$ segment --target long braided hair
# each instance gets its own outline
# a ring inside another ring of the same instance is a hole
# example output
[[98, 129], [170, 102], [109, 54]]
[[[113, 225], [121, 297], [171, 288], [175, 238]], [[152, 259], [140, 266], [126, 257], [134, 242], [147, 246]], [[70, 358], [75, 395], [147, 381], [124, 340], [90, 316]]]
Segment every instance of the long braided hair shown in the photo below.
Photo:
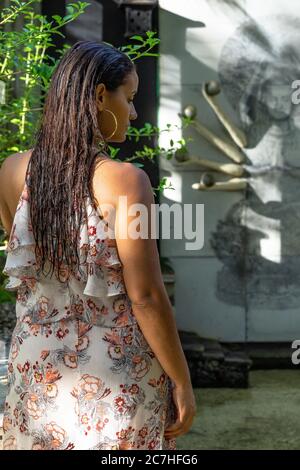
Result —
[[62, 262], [72, 270], [79, 266], [78, 245], [78, 237], [82, 220], [85, 215], [85, 198], [89, 196], [95, 205], [92, 181], [97, 156], [100, 152], [107, 155], [107, 145], [99, 129], [96, 102], [96, 86], [100, 83], [104, 83], [108, 91], [114, 91], [125, 82], [127, 76], [136, 67], [126, 54], [107, 44], [88, 41], [79, 41], [70, 48], [61, 59], [52, 76], [35, 142], [26, 174], [26, 182], [28, 189], [32, 230], [35, 241], [35, 252], [37, 259], [37, 272], [49, 276], [44, 272], [46, 263], [50, 261], [51, 278], [54, 272], [59, 281]]

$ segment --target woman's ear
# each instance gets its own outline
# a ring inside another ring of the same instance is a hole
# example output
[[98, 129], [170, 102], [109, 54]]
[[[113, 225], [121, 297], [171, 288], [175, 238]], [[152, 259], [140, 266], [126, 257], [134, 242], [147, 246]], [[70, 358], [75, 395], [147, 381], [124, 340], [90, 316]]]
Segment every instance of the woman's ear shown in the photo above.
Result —
[[104, 97], [105, 91], [106, 89], [104, 84], [102, 83], [101, 83], [97, 85], [96, 90], [96, 104], [99, 111], [102, 111], [104, 106]]

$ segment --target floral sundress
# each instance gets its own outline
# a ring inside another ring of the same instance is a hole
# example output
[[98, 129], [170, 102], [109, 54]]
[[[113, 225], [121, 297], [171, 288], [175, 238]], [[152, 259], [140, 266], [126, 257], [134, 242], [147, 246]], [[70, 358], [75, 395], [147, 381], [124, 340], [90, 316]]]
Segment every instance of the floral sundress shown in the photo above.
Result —
[[62, 266], [60, 273], [62, 281], [37, 274], [27, 186], [25, 183], [17, 208], [6, 252], [7, 256], [3, 272], [10, 277], [5, 289], [17, 291], [16, 311], [17, 321], [12, 335], [8, 363], [8, 386], [3, 419], [3, 450], [142, 449], [175, 449], [175, 439], [165, 440], [163, 431], [176, 418], [172, 397], [172, 384], [145, 339], [133, 313], [131, 303], [125, 288], [121, 265], [114, 238], [105, 237], [105, 222], [89, 196], [86, 200], [86, 215], [80, 228], [79, 257], [84, 260], [76, 274], [70, 274], [67, 266]]

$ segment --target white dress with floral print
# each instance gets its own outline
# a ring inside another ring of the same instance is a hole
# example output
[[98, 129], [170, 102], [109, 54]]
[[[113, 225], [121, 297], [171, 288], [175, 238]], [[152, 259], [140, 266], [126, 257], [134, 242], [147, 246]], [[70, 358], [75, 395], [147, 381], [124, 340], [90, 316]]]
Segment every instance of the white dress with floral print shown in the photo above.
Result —
[[70, 274], [66, 265], [60, 271], [62, 282], [36, 273], [35, 245], [29, 215], [28, 189], [25, 184], [16, 212], [8, 245], [6, 264], [3, 272], [9, 276], [8, 290], [17, 290], [16, 314], [17, 322], [12, 335], [8, 367], [8, 391], [6, 399], [3, 423], [4, 434], [3, 449], [34, 450], [107, 449], [175, 449], [175, 440], [164, 440], [164, 429], [174, 418], [171, 383], [146, 341], [135, 319], [124, 283], [121, 265], [114, 238], [105, 238], [105, 223], [89, 198], [86, 199], [87, 214], [81, 226], [79, 244], [80, 268], [76, 274]]

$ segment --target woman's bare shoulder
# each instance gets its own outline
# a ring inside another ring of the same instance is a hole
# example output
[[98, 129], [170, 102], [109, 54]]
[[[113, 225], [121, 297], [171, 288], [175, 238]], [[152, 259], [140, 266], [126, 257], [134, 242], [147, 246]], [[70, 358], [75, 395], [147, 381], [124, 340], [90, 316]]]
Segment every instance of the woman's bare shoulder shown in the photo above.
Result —
[[19, 199], [23, 189], [25, 180], [25, 175], [27, 167], [32, 150], [31, 149], [25, 152], [16, 153], [8, 156], [1, 165], [0, 172], [0, 210], [2, 223], [7, 233], [10, 232], [13, 219]]
[[[12, 154], [6, 157], [0, 168], [0, 178], [1, 184], [0, 184], [2, 191], [10, 196], [14, 194], [18, 200], [18, 193], [22, 190], [24, 185], [25, 175], [27, 167], [32, 151], [30, 148], [29, 150]], [[11, 205], [14, 206], [14, 203]]]
[[104, 192], [108, 195], [113, 195], [117, 196], [138, 190], [143, 188], [149, 179], [148, 175], [142, 170], [129, 162], [122, 162], [111, 160], [99, 165], [95, 171], [94, 185], [95, 185], [96, 192], [100, 191]]
[[26, 159], [30, 159], [31, 154], [33, 149], [30, 149], [25, 151], [12, 154], [6, 157], [1, 166], [1, 169], [2, 167], [4, 171], [13, 170], [15, 166], [20, 164], [22, 158], [23, 163]]
[[106, 177], [109, 173], [113, 177], [118, 177], [127, 173], [130, 174], [138, 172], [139, 170], [135, 165], [129, 162], [123, 161], [125, 162], [115, 160], [111, 158], [106, 157], [100, 159], [97, 163], [95, 169], [95, 177], [103, 173], [103, 172], [107, 172]]

